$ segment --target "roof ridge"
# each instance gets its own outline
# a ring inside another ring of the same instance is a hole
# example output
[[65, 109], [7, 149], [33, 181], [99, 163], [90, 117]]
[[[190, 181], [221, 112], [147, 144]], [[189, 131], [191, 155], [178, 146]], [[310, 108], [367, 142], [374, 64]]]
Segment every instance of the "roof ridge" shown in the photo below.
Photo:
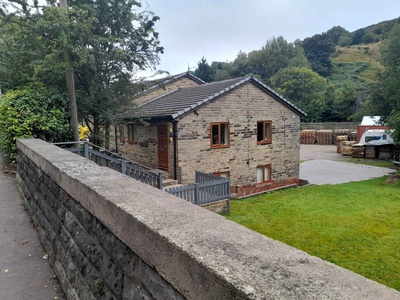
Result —
[[187, 76], [191, 77], [196, 81], [202, 85], [207, 83], [206, 82], [200, 78], [196, 76], [189, 71], [185, 71], [187, 72], [179, 73], [179, 74], [168, 77], [166, 78], [169, 78], [165, 80], [160, 83], [154, 85], [134, 95], [133, 98], [134, 99], [139, 98], [137, 97], [142, 96], [155, 90], [156, 90], [164, 85], [168, 84], [177, 80], [187, 75]]
[[245, 84], [250, 83], [261, 89], [265, 93], [300, 116], [306, 116], [306, 113], [265, 84], [258, 79], [251, 76], [240, 77], [192, 87], [178, 88], [157, 97], [151, 99], [139, 105], [138, 108], [143, 108], [149, 117], [167, 117], [173, 120], [179, 119], [188, 113], [220, 97]]

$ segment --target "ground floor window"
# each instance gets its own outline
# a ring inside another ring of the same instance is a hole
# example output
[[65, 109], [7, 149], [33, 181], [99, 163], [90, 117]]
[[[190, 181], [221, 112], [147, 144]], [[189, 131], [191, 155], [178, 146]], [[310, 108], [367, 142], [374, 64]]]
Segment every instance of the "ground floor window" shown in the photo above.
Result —
[[211, 148], [224, 148], [229, 147], [229, 123], [227, 122], [220, 122], [218, 123], [211, 123]]
[[271, 181], [271, 164], [257, 167], [256, 174], [256, 182], [259, 183], [267, 182]]
[[137, 126], [134, 124], [129, 124], [127, 125], [128, 133], [128, 142], [132, 142], [137, 141]]

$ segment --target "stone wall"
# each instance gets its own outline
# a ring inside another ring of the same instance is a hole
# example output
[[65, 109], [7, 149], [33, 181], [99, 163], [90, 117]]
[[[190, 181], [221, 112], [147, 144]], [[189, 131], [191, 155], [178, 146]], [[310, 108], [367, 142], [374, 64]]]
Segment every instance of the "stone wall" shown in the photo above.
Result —
[[[197, 110], [197, 114], [192, 113], [185, 116], [178, 122], [178, 160], [184, 183], [194, 182], [195, 170], [209, 173], [229, 172], [232, 185], [239, 197], [285, 186], [289, 186], [298, 183], [299, 171], [299, 131], [300, 118], [297, 114], [251, 83], [248, 83]], [[230, 148], [210, 149], [210, 122], [230, 122]], [[272, 120], [272, 143], [261, 145], [257, 144], [257, 121], [265, 121]], [[258, 166], [268, 165], [270, 163], [272, 170], [271, 182], [256, 184], [256, 170]]]
[[17, 178], [30, 215], [64, 289], [69, 299], [260, 299], [400, 299], [400, 293], [356, 274], [247, 229], [220, 216], [107, 168], [101, 167], [79, 156], [39, 140], [18, 140], [18, 159]]
[[[158, 138], [157, 125], [163, 125], [167, 126], [168, 133], [172, 131], [172, 123], [163, 121], [157, 121], [145, 126], [141, 125], [137, 125], [137, 130], [138, 140], [134, 142], [128, 142], [126, 137], [122, 143], [119, 139], [118, 146], [118, 152], [123, 156], [128, 159], [139, 163], [152, 168], [158, 168]], [[174, 169], [174, 163], [173, 140], [168, 143], [168, 170], [169, 174], [173, 175]], [[125, 135], [127, 135], [127, 130], [125, 130]]]

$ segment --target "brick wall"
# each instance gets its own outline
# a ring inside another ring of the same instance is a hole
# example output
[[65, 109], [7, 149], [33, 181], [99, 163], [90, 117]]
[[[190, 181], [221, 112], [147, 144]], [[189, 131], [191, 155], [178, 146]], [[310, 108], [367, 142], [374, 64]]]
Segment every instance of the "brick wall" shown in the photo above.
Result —
[[[297, 184], [299, 173], [299, 116], [251, 83], [248, 83], [213, 102], [197, 110], [197, 114], [191, 113], [183, 117], [178, 123], [178, 157], [179, 165], [182, 169], [184, 183], [194, 182], [195, 170], [209, 173], [230, 171], [231, 184], [238, 187], [238, 197], [282, 186]], [[210, 122], [230, 122], [230, 148], [210, 149]], [[272, 144], [258, 145], [256, 140], [257, 124], [261, 120], [272, 120]], [[262, 165], [272, 164], [272, 181], [264, 184], [256, 184], [256, 167]]]

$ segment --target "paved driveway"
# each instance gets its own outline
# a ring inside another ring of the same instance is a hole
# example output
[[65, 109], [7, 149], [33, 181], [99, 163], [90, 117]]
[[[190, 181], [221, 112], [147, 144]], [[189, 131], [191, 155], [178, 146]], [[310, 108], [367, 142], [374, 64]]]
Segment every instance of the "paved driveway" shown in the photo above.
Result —
[[303, 161], [300, 165], [300, 178], [306, 180], [311, 184], [315, 184], [319, 185], [324, 184], [337, 184], [356, 181], [360, 181], [383, 176], [391, 174], [395, 172], [393, 169], [356, 164], [343, 162], [346, 158], [336, 152], [336, 146], [324, 145], [301, 145], [300, 160]]

